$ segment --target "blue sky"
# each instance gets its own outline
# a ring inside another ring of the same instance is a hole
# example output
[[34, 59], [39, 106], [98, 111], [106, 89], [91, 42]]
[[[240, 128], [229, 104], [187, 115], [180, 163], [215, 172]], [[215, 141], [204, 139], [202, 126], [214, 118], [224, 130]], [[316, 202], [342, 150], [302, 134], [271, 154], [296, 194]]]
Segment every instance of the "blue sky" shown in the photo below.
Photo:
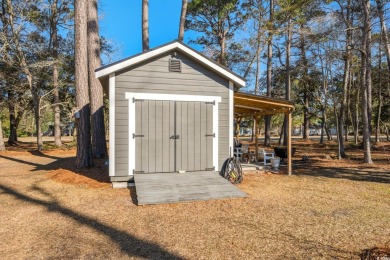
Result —
[[[142, 35], [141, 28], [142, 0], [99, 0], [100, 34], [113, 43], [118, 49], [118, 53], [113, 58], [115, 60], [127, 57], [142, 52]], [[181, 0], [149, 0], [149, 27], [150, 49], [171, 41], [177, 39], [181, 8]], [[188, 38], [195, 35], [191, 32], [186, 32], [184, 41], [188, 42]]]

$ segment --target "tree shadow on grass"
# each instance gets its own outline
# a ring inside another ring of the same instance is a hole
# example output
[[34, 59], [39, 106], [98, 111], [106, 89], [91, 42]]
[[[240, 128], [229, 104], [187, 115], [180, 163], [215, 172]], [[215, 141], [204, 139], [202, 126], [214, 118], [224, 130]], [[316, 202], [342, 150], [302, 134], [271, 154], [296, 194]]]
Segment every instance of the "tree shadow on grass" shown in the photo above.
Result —
[[64, 169], [73, 173], [76, 175], [80, 175], [96, 181], [100, 183], [110, 183], [110, 179], [108, 173], [108, 167], [104, 165], [106, 159], [94, 159], [95, 167], [92, 168], [78, 169], [75, 166], [75, 157], [63, 157], [65, 158], [50, 156], [36, 151], [31, 153], [33, 156], [45, 158], [52, 160], [51, 162], [47, 163], [42, 162], [39, 163], [35, 160], [27, 161], [27, 160], [14, 157], [7, 156], [3, 154], [0, 154], [0, 158], [16, 162], [22, 164], [30, 165], [35, 168], [30, 171], [49, 171]]
[[28, 150], [28, 152], [32, 155], [40, 157], [48, 158], [53, 159], [61, 159], [61, 157], [51, 156], [43, 153], [43, 152], [36, 150]]
[[359, 168], [355, 167], [351, 167], [339, 166], [341, 167], [333, 166], [321, 166], [314, 163], [309, 163], [301, 165], [294, 165], [293, 175], [306, 176], [321, 177], [342, 179], [346, 179], [354, 181], [375, 182], [379, 183], [383, 183], [390, 184], [390, 172], [382, 169], [367, 165], [361, 165]]
[[0, 183], [0, 189], [5, 193], [13, 196], [17, 199], [31, 204], [45, 208], [47, 211], [56, 213], [69, 218], [80, 224], [88, 227], [108, 237], [120, 247], [121, 251], [131, 257], [142, 257], [148, 259], [184, 259], [184, 258], [169, 252], [160, 246], [156, 244], [136, 238], [135, 236], [118, 229], [109, 226], [95, 219], [81, 214], [63, 206], [55, 200], [45, 191], [38, 187], [34, 188], [43, 194], [52, 198], [50, 202], [30, 197]]
[[129, 187], [128, 190], [129, 188], [130, 195], [132, 202], [134, 205], [138, 205], [137, 195], [136, 191], [136, 187]]

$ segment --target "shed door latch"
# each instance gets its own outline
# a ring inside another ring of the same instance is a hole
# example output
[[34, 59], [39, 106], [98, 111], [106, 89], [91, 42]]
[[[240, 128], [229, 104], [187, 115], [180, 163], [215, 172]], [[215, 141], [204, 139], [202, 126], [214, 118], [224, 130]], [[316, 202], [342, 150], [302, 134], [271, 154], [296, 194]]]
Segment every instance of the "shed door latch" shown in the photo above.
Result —
[[136, 137], [144, 137], [144, 135], [137, 135], [133, 133], [133, 135], [132, 136], [134, 140]]
[[178, 135], [173, 135], [169, 138], [172, 139], [178, 139], [181, 137]]

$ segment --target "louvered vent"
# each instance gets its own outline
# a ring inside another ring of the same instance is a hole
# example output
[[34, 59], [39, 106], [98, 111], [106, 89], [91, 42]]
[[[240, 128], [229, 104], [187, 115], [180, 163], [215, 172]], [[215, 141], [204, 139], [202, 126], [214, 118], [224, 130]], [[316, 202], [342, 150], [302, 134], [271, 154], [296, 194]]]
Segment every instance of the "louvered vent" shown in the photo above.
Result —
[[177, 72], [181, 73], [181, 61], [177, 59], [170, 59], [169, 62], [169, 71], [172, 72]]

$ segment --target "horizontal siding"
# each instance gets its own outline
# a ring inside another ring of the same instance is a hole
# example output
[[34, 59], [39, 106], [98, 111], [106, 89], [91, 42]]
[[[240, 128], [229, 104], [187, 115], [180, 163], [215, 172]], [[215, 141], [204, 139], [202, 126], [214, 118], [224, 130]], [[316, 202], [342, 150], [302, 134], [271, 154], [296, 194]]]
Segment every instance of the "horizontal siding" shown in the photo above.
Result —
[[[126, 168], [125, 170], [121, 169], [115, 169], [115, 176], [119, 176], [117, 177], [124, 176], [128, 176], [128, 171]], [[112, 178], [113, 177], [109, 178], [112, 179]]]
[[[186, 74], [186, 77], [182, 77], [183, 73], [165, 72], [161, 72], [155, 71], [151, 72], [144, 69], [140, 70], [137, 70], [137, 75], [129, 76], [131, 75], [118, 75], [118, 82], [124, 82], [133, 81], [133, 79], [128, 78], [136, 78], [134, 81], [137, 82], [142, 81], [140, 82], [150, 81], [154, 82], [157, 80], [162, 79], [172, 81], [174, 81], [177, 85], [180, 81], [184, 84], [190, 84], [194, 83], [207, 86], [211, 84], [209, 76], [203, 77], [205, 75], [200, 73], [194, 74]], [[214, 78], [213, 81], [223, 85], [225, 84], [225, 79]]]
[[[151, 84], [155, 84], [157, 80], [159, 84], [155, 86], [164, 86], [169, 85], [174, 88], [178, 88], [180, 89], [184, 86], [196, 86], [200, 88], [200, 89], [204, 89], [215, 86], [215, 83], [222, 84], [222, 83], [215, 81], [215, 82], [205, 79], [183, 79], [159, 78], [147, 76], [142, 76], [133, 76], [119, 77], [117, 81], [117, 86], [120, 88], [126, 85], [130, 81], [137, 84], [144, 84], [146, 85]], [[214, 91], [222, 92], [224, 89], [215, 89]]]
[[116, 134], [115, 139], [115, 150], [116, 158], [115, 160], [116, 176], [128, 176], [128, 101], [125, 97], [125, 92], [169, 94], [195, 95], [216, 96], [221, 96], [221, 101], [219, 108], [219, 168], [229, 155], [229, 142], [228, 138], [229, 134], [229, 98], [228, 81], [187, 57], [178, 53], [177, 58], [182, 60], [182, 73], [169, 72], [168, 65], [170, 56], [168, 55], [156, 58], [156, 59], [143, 64], [120, 72], [116, 74], [115, 104], [116, 108], [115, 123]]

